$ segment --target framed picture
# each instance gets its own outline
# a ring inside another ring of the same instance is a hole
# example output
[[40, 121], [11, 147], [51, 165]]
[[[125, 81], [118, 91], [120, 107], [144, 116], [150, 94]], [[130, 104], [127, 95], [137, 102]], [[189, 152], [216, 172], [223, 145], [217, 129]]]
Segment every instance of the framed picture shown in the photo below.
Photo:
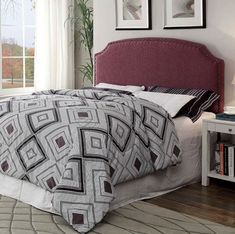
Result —
[[206, 26], [206, 19], [205, 12], [206, 8], [205, 4], [206, 0], [165, 0], [165, 22], [164, 29], [169, 29], [190, 28], [205, 28]]
[[151, 0], [115, 0], [116, 2], [116, 30], [144, 30], [151, 29]]

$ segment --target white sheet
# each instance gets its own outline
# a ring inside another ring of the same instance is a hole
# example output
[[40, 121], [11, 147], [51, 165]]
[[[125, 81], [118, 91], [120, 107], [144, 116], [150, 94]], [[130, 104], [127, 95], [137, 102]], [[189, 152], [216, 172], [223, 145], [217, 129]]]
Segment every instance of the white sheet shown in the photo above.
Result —
[[158, 105], [163, 107], [170, 115], [171, 117], [175, 117], [180, 110], [191, 100], [195, 98], [195, 96], [189, 95], [178, 94], [162, 93], [155, 92], [141, 91], [137, 91], [133, 93], [135, 97], [141, 98], [152, 102]]
[[131, 92], [141, 91], [145, 89], [145, 86], [141, 86], [125, 85], [118, 85], [106, 83], [100, 83], [98, 84], [94, 87], [101, 88], [114, 89], [126, 91]]
[[202, 135], [202, 130], [201, 132], [202, 127], [202, 123], [203, 119], [208, 119], [215, 118], [215, 114], [210, 112], [203, 112], [202, 116], [195, 122], [193, 123], [190, 118], [184, 117], [173, 118], [176, 127], [177, 133], [182, 144], [184, 145], [184, 141], [188, 139], [189, 138], [196, 139], [194, 138], [201, 137]]
[[[201, 173], [201, 135], [202, 119], [214, 118], [214, 114], [212, 113], [205, 112], [197, 122], [193, 123], [189, 118], [181, 117], [174, 119], [174, 120], [183, 151], [182, 162], [179, 166], [169, 168], [144, 177], [139, 179], [120, 184], [115, 187], [115, 199], [111, 205], [111, 210], [129, 203], [133, 201], [157, 196], [191, 183], [199, 181]], [[52, 199], [53, 195], [49, 192], [26, 181], [19, 180], [2, 174], [0, 172], [0, 194], [13, 198], [34, 206], [38, 208], [49, 212], [56, 213], [52, 206]]]

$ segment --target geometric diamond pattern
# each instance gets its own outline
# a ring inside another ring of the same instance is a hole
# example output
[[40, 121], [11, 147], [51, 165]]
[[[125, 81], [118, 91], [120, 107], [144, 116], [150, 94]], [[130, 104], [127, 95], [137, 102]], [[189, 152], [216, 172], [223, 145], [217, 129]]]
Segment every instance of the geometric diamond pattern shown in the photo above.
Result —
[[134, 164], [134, 165], [137, 170], [139, 171], [141, 167], [141, 163], [139, 159], [137, 157]]
[[104, 190], [107, 194], [108, 193], [112, 194], [112, 188], [111, 183], [105, 180], [104, 183], [103, 187], [104, 185]]
[[9, 165], [7, 161], [4, 161], [1, 165], [2, 171], [5, 172], [9, 169]]
[[16, 162], [12, 160], [12, 158], [11, 154], [9, 150], [7, 150], [1, 153], [0, 162], [0, 171], [1, 173], [9, 175], [14, 175], [12, 174], [16, 173], [17, 169]]
[[14, 128], [12, 124], [13, 123], [9, 123], [6, 128], [8, 135], [10, 135], [14, 132]]
[[48, 186], [51, 190], [56, 187], [56, 183], [54, 177], [50, 177], [50, 178], [46, 180]]
[[2, 117], [6, 114], [10, 112], [10, 102], [8, 101], [4, 102], [0, 102], [0, 117]]
[[107, 172], [105, 171], [99, 170], [92, 170], [93, 180], [93, 184], [97, 185], [96, 186], [96, 190], [94, 191], [95, 201], [98, 202], [106, 202], [108, 197], [110, 200], [112, 200], [113, 196], [112, 192], [113, 190], [110, 179], [107, 175]]
[[[55, 165], [51, 165], [49, 161], [44, 161], [44, 164], [39, 164], [35, 170], [32, 170], [27, 174], [30, 181], [34, 181], [35, 184], [39, 184], [42, 187], [52, 192], [54, 192], [57, 187], [59, 184], [61, 176], [61, 170], [59, 167], [59, 165], [53, 164]], [[36, 177], [35, 175], [36, 173]]]
[[75, 224], [84, 224], [84, 215], [83, 214], [73, 213], [73, 218], [72, 222], [73, 226]]
[[38, 166], [43, 163], [43, 161], [47, 159], [43, 151], [43, 149], [37, 141], [37, 140], [34, 136], [32, 137], [21, 144], [17, 150], [18, 155], [22, 164], [27, 172], [31, 170], [36, 166]]
[[34, 100], [34, 99], [32, 100], [25, 100], [24, 102], [20, 102], [19, 107], [19, 112], [30, 111], [28, 110], [32, 111], [34, 109], [38, 109], [46, 106], [46, 101], [42, 99], [43, 100], [38, 99]]
[[145, 126], [146, 126], [156, 134], [162, 140], [163, 140], [165, 132], [166, 124], [167, 124], [167, 120], [164, 115], [147, 107], [144, 107], [144, 122]]
[[20, 122], [19, 117], [19, 115], [15, 115], [8, 118], [6, 118], [6, 120], [0, 123], [0, 134], [3, 138], [8, 146], [9, 146], [20, 137], [23, 132]]
[[151, 151], [150, 153], [151, 155], [152, 162], [155, 163], [158, 157], [156, 154]]
[[68, 110], [68, 116], [70, 123], [89, 123], [99, 123], [99, 120], [97, 115], [97, 111], [93, 109], [79, 109], [71, 108], [69, 109]]
[[[41, 138], [46, 139], [46, 141], [49, 147], [47, 148], [51, 149], [51, 153], [57, 162], [61, 160], [70, 152], [72, 145], [71, 133], [69, 127], [67, 126], [62, 126], [64, 127], [55, 128], [48, 134], [44, 134], [44, 132], [41, 133]], [[48, 152], [47, 152], [48, 154], [50, 153]]]
[[107, 116], [108, 120], [110, 132], [109, 133], [112, 137], [113, 138], [113, 142], [115, 143], [119, 150], [123, 152], [128, 144], [129, 142], [128, 143], [131, 134], [131, 130], [129, 126], [123, 121], [122, 120], [110, 115]]
[[39, 111], [34, 113], [30, 113], [28, 116], [29, 126], [30, 124], [31, 128], [33, 131], [35, 133], [41, 129], [51, 124], [58, 122], [58, 117], [57, 113], [55, 109], [49, 109], [51, 110], [47, 110]]
[[103, 132], [104, 131], [85, 129], [87, 130], [82, 129], [81, 132], [81, 137], [83, 149], [83, 156], [89, 158], [106, 158], [104, 154], [104, 149], [107, 148], [107, 133]]
[[157, 170], [179, 163], [181, 159], [181, 151], [174, 124], [168, 113], [160, 107], [152, 103], [119, 92], [85, 89], [83, 90], [49, 90], [29, 96], [15, 97], [7, 101], [0, 102], [0, 172], [17, 178], [24, 179], [53, 193], [53, 206], [76, 231], [83, 233], [88, 232], [96, 223], [100, 222], [109, 209], [109, 205], [114, 197], [114, 185], [149, 174]]
[[180, 150], [176, 144], [173, 150], [173, 154], [177, 157], [179, 156], [180, 152]]
[[80, 194], [84, 193], [84, 170], [81, 158], [71, 157], [73, 158], [70, 158], [67, 164], [61, 181], [59, 186], [57, 187], [57, 191], [65, 191], [63, 190], [74, 192], [79, 192]]
[[[78, 98], [74, 99], [70, 99], [66, 100], [64, 97], [62, 100], [56, 101], [55, 100], [55, 105], [58, 107], [72, 107], [85, 106], [85, 104], [84, 100]], [[63, 100], [64, 98], [65, 100]]]

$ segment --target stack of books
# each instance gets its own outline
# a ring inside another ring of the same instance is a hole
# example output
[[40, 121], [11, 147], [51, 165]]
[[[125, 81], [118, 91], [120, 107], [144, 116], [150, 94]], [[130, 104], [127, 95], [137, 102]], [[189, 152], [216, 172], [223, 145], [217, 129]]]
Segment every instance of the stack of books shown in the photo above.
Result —
[[235, 121], [235, 114], [220, 113], [218, 114], [216, 114], [216, 119], [228, 121]]
[[224, 175], [232, 177], [235, 177], [235, 145], [233, 145], [226, 143], [218, 143], [216, 144], [215, 159], [215, 169], [216, 173], [221, 174], [219, 175]]

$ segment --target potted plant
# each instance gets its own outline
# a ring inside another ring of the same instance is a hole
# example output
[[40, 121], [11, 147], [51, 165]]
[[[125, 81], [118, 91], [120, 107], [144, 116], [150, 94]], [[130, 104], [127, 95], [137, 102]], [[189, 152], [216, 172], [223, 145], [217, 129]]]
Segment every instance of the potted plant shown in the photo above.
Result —
[[75, 13], [73, 16], [69, 17], [70, 22], [74, 24], [77, 32], [79, 33], [77, 34], [81, 44], [85, 49], [88, 53], [89, 58], [87, 62], [84, 64], [80, 66], [80, 71], [82, 74], [83, 82], [85, 79], [91, 82], [92, 85], [93, 81], [93, 8], [89, 7], [88, 4], [88, 0], [75, 0], [73, 8]]

